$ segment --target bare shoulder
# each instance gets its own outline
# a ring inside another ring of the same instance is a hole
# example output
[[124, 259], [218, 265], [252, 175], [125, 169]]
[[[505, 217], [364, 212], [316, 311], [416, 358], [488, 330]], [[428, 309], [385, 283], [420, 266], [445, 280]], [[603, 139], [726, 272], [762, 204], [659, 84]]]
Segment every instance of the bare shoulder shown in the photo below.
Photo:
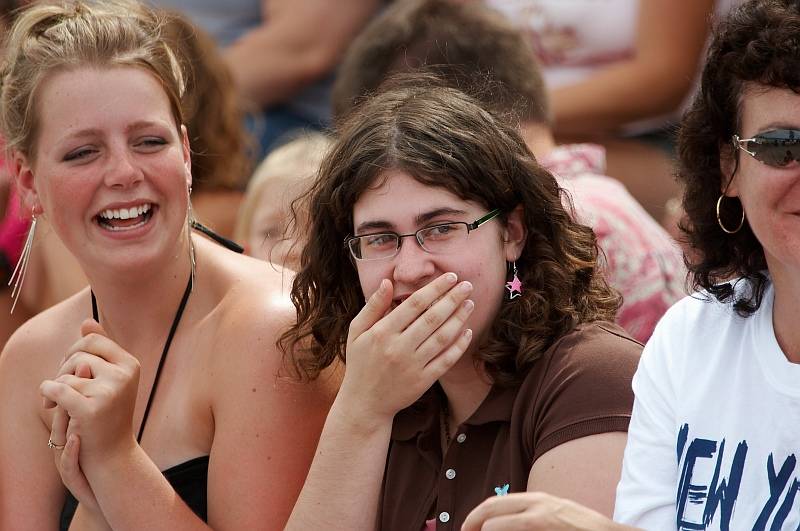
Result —
[[234, 266], [229, 268], [230, 276], [226, 282], [225, 292], [220, 304], [221, 332], [228, 334], [233, 333], [244, 339], [255, 337], [263, 339], [267, 334], [276, 338], [294, 321], [295, 311], [290, 299], [290, 292], [294, 273], [269, 263], [247, 257], [239, 257]]
[[14, 380], [26, 377], [51, 376], [57, 369], [68, 348], [80, 338], [80, 325], [83, 320], [92, 316], [89, 304], [88, 288], [35, 316], [18, 328], [8, 341], [0, 356], [0, 378], [8, 371], [14, 371]]

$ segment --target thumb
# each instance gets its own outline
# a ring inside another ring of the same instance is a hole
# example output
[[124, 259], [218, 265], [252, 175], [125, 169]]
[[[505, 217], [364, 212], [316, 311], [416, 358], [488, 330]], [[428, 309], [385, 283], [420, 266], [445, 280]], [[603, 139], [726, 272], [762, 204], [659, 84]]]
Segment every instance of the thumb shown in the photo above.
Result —
[[82, 338], [90, 334], [95, 333], [107, 337], [107, 334], [102, 326], [98, 322], [93, 319], [85, 319], [81, 325], [80, 331]]
[[393, 294], [393, 287], [390, 280], [384, 279], [377, 290], [370, 296], [365, 305], [351, 323], [349, 340], [353, 340], [369, 329], [383, 317], [390, 308]]

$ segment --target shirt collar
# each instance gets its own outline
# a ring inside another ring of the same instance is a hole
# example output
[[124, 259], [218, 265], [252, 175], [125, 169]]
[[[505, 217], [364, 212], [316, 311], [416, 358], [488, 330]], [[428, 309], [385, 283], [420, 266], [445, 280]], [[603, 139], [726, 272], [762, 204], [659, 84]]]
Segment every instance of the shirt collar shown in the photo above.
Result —
[[[411, 406], [397, 413], [393, 423], [391, 439], [398, 441], [406, 441], [414, 438], [421, 433], [440, 429], [440, 421], [439, 417], [444, 393], [437, 382], [419, 399]], [[518, 387], [505, 388], [494, 385], [476, 411], [466, 420], [465, 424], [476, 426], [494, 422], [510, 422], [514, 404], [517, 395]]]

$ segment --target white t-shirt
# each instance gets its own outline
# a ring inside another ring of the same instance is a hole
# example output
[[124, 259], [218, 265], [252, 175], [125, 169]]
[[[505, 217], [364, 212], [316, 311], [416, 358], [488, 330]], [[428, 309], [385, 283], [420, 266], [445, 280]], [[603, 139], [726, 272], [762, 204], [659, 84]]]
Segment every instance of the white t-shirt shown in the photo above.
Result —
[[618, 487], [615, 520], [650, 530], [726, 530], [800, 530], [800, 465], [796, 462], [800, 451], [800, 364], [789, 363], [776, 341], [772, 319], [774, 292], [770, 283], [759, 310], [748, 318], [738, 317], [729, 305], [703, 300], [701, 296], [687, 297], [668, 310], [645, 348], [633, 384], [636, 397], [626, 447], [621, 481]]

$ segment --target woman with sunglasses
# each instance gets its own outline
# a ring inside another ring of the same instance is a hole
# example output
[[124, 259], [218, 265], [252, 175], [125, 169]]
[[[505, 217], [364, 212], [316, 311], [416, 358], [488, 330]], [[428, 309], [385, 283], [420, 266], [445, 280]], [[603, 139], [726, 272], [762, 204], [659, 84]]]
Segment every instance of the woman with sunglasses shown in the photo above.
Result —
[[[690, 265], [694, 285], [703, 291], [680, 302], [666, 313], [646, 347], [633, 383], [636, 396], [615, 512], [617, 521], [647, 529], [798, 529], [800, 525], [800, 437], [800, 163], [800, 3], [795, 0], [751, 0], [738, 8], [716, 29], [703, 74], [701, 90], [683, 121], [679, 142], [680, 177], [686, 187], [684, 203], [688, 217], [686, 231], [694, 251]], [[526, 515], [530, 529], [584, 529], [576, 523], [591, 521], [591, 529], [614, 529], [618, 526], [559, 499], [531, 496], [488, 501], [469, 518], [467, 530], [477, 530], [486, 521], [500, 522], [502, 515]], [[569, 525], [558, 525], [546, 516], [555, 508]]]
[[235, 254], [197, 233], [190, 206], [191, 157], [181, 104], [185, 77], [179, 60], [162, 35], [166, 20], [137, 3], [115, 0], [99, 2], [36, 3], [20, 14], [9, 37], [2, 77], [0, 121], [25, 211], [33, 216], [30, 239], [14, 279], [24, 278], [37, 218], [45, 217], [86, 273], [90, 287], [28, 321], [9, 341], [0, 358], [0, 529], [13, 530], [87, 529], [209, 529], [281, 529], [287, 520], [310, 463], [337, 379], [321, 378], [314, 387], [279, 377], [282, 361], [275, 339], [295, 315], [286, 302], [283, 276], [258, 261]]
[[584, 503], [611, 515], [631, 404], [630, 382], [641, 346], [611, 322], [620, 300], [601, 275], [595, 238], [590, 229], [576, 223], [561, 202], [563, 193], [552, 176], [537, 164], [517, 132], [458, 91], [436, 86], [430, 77], [410, 76], [363, 103], [345, 121], [310, 194], [311, 229], [292, 292], [299, 313], [298, 324], [283, 338], [292, 353], [305, 349], [295, 360], [301, 373], [313, 377], [340, 357], [346, 364], [343, 385], [329, 414], [313, 465], [291, 519], [289, 529], [459, 529], [467, 513], [483, 499], [531, 489], [546, 490]]

